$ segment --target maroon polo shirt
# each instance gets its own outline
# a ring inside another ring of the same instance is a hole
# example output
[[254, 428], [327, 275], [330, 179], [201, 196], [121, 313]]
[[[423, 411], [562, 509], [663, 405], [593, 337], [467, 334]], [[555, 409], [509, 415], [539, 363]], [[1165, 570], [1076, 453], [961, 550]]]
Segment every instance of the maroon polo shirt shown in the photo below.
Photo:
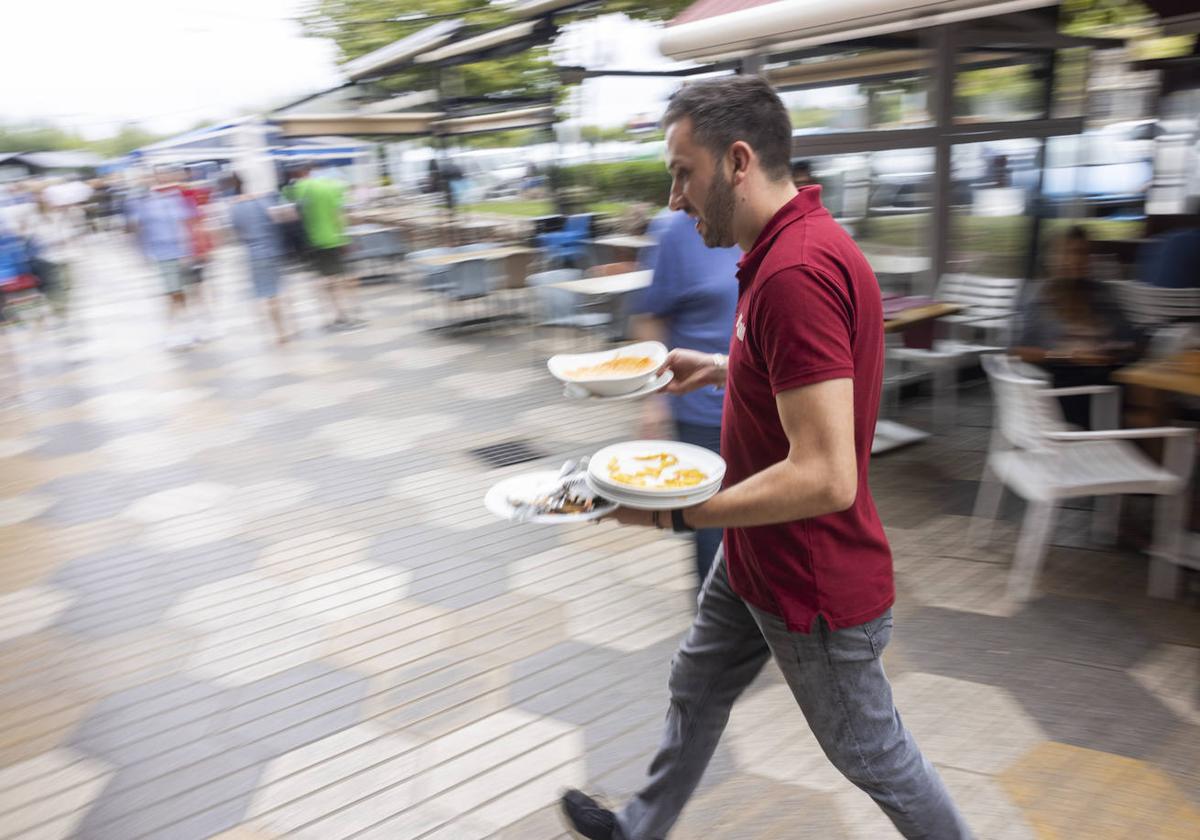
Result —
[[876, 278], [862, 252], [820, 203], [820, 186], [807, 186], [776, 213], [738, 266], [739, 294], [734, 332], [731, 338], [720, 450], [728, 465], [724, 485], [728, 488], [788, 457], [789, 443], [780, 420], [775, 398], [781, 392], [837, 378], [853, 379], [855, 439], [859, 489], [853, 506], [842, 512], [768, 526], [725, 529], [725, 546], [729, 578], [734, 591], [752, 605], [784, 618], [790, 630], [808, 633], [819, 614], [835, 629], [858, 625], [881, 615], [895, 600], [891, 553], [868, 484], [868, 467], [881, 390], [884, 344], [881, 296]]

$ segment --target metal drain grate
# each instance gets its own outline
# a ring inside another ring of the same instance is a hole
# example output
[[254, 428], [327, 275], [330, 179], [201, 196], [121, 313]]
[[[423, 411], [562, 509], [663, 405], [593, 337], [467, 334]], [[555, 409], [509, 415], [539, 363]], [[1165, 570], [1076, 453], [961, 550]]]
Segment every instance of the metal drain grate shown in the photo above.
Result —
[[526, 440], [512, 440], [471, 450], [471, 454], [480, 459], [490, 467], [496, 468], [510, 466], [537, 460], [546, 454], [536, 449]]

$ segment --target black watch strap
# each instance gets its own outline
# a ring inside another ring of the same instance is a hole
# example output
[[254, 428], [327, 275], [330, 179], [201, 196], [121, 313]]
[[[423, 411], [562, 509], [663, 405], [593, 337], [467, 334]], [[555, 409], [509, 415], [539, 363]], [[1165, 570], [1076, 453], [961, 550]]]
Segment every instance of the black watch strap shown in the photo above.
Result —
[[693, 528], [685, 522], [682, 509], [676, 509], [671, 512], [673, 531], [677, 533], [694, 532]]

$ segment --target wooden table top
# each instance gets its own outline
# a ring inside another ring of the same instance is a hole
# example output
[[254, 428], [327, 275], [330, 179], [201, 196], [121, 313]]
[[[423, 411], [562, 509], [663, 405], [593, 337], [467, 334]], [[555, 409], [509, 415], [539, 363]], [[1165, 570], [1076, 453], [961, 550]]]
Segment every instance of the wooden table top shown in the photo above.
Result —
[[643, 270], [613, 275], [585, 278], [553, 284], [554, 288], [562, 289], [589, 296], [623, 294], [649, 287], [654, 273], [649, 270]]
[[1119, 383], [1192, 396], [1200, 396], [1200, 353], [1189, 351], [1160, 359], [1131, 365], [1120, 369], [1113, 373], [1112, 379]]
[[959, 312], [967, 307], [961, 304], [937, 302], [926, 305], [914, 307], [900, 312], [884, 320], [884, 332], [900, 332], [912, 326]]
[[535, 253], [537, 249], [517, 245], [470, 251], [464, 251], [456, 250], [450, 253], [413, 258], [414, 262], [430, 266], [445, 266], [476, 259], [494, 260]]

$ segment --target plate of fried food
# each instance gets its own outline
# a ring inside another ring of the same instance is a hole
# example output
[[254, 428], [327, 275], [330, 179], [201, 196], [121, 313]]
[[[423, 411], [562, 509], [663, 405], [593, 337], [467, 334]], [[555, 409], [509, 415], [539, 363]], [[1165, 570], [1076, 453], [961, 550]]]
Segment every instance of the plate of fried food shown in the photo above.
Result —
[[590, 458], [587, 473], [587, 484], [595, 494], [626, 507], [647, 510], [667, 510], [695, 505], [710, 498], [720, 490], [725, 473], [725, 463], [720, 456], [701, 447], [675, 441], [655, 440], [641, 440], [615, 444], [604, 448]]
[[551, 357], [547, 363], [550, 373], [564, 384], [564, 395], [575, 398], [612, 399], [631, 398], [655, 392], [666, 386], [671, 380], [671, 371], [659, 372], [667, 358], [667, 348], [660, 342], [649, 341], [636, 343], [612, 350], [585, 354], [562, 354]]

